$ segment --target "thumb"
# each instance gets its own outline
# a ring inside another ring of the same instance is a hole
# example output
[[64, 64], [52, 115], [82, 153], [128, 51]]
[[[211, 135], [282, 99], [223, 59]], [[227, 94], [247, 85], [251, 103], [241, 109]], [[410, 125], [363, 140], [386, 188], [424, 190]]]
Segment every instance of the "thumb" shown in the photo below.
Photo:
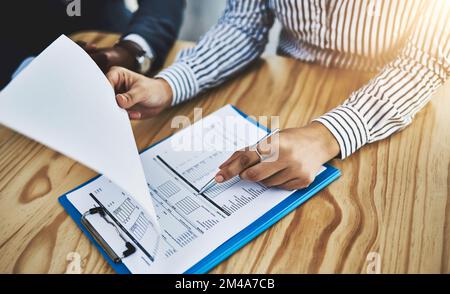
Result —
[[[111, 85], [116, 92], [116, 93], [125, 92], [140, 80], [142, 79], [142, 76], [125, 68], [118, 66], [112, 66], [106, 74], [106, 76]], [[103, 54], [106, 59], [107, 55]]]
[[146, 96], [145, 89], [139, 85], [138, 81], [139, 79], [139, 75], [124, 68], [120, 67], [112, 67], [107, 74], [107, 78], [111, 84], [117, 94], [116, 96], [116, 100], [118, 104], [121, 108], [127, 109], [140, 102], [144, 100]]
[[128, 92], [117, 94], [116, 96], [116, 100], [118, 104], [121, 108], [128, 109], [140, 102], [142, 102], [146, 97], [146, 93], [140, 88], [135, 86], [131, 86], [133, 87], [127, 91]]

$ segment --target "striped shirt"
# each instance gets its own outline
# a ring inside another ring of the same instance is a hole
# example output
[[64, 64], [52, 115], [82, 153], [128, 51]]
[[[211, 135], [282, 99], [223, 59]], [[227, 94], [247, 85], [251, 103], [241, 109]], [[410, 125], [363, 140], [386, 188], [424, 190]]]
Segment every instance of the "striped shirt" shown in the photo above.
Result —
[[255, 0], [229, 0], [224, 13], [216, 25], [205, 34], [195, 47], [180, 52], [175, 63], [157, 75], [169, 83], [173, 92], [173, 105], [177, 104], [193, 97], [202, 91], [220, 84], [261, 55], [268, 40], [268, 32], [276, 17], [282, 24], [278, 53], [304, 61], [317, 63], [327, 66], [359, 70], [376, 70], [380, 73], [360, 89], [354, 92], [339, 106], [315, 120], [326, 126], [338, 141], [343, 159], [364, 145], [384, 138], [408, 125], [417, 112], [427, 103], [434, 92], [450, 76], [450, 0]]

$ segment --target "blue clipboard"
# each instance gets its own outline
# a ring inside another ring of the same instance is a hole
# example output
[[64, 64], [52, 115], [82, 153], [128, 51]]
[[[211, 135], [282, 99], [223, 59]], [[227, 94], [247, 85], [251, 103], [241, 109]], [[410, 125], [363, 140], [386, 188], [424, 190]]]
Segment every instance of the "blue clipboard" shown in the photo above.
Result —
[[[325, 164], [326, 170], [319, 174], [308, 188], [297, 191], [280, 203], [268, 211], [262, 216], [244, 229], [229, 239], [200, 261], [185, 272], [187, 274], [199, 274], [206, 273], [274, 224], [296, 208], [339, 177], [341, 173], [338, 169], [328, 164]], [[86, 185], [100, 177], [99, 175], [76, 188], [59, 197], [59, 202], [73, 219], [83, 232], [98, 249], [112, 267], [116, 273], [125, 274], [131, 273], [123, 263], [115, 263], [111, 260], [103, 249], [88, 232], [85, 227], [81, 224], [81, 214], [70, 202], [67, 198], [68, 194]], [[269, 129], [250, 118], [236, 107], [231, 105], [237, 112], [245, 118], [264, 130], [269, 131]], [[141, 151], [144, 152], [149, 149], [165, 140], [164, 139]]]

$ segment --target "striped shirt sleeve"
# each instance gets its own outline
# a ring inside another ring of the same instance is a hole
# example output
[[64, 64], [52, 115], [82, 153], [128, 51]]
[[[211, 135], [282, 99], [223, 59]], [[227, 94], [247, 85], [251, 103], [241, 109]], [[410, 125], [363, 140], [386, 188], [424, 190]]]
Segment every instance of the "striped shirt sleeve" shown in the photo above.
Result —
[[218, 23], [204, 35], [195, 47], [181, 51], [174, 64], [159, 73], [156, 77], [166, 80], [169, 84], [173, 93], [173, 106], [193, 97], [202, 91], [219, 84], [260, 56], [263, 52], [268, 39], [268, 32], [273, 23], [273, 15], [267, 5], [267, 1], [255, 0], [228, 0], [225, 11]]
[[450, 75], [450, 0], [437, 0], [435, 1], [426, 1], [426, 10], [420, 15], [415, 27], [398, 57], [384, 67], [380, 73], [366, 85], [354, 93], [341, 105], [315, 120], [325, 125], [335, 137], [340, 146], [341, 158], [346, 158], [364, 145], [387, 137], [409, 125], [416, 113], [425, 106], [435, 91]]

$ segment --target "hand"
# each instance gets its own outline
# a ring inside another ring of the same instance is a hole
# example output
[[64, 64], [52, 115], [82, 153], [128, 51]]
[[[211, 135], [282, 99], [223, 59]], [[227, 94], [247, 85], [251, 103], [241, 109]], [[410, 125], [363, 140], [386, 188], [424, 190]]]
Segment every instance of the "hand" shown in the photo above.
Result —
[[85, 50], [96, 63], [105, 74], [113, 66], [121, 66], [134, 71], [137, 70], [136, 65], [136, 60], [134, 55], [125, 49], [119, 46], [104, 48], [98, 48], [95, 44], [91, 43], [87, 43], [83, 41], [78, 41], [77, 44]]
[[96, 49], [97, 51], [97, 45], [93, 43], [88, 43], [84, 41], [76, 41], [77, 46], [78, 45], [89, 54], [90, 53], [95, 51]]
[[274, 139], [273, 142], [265, 142], [258, 145], [258, 151], [262, 154], [268, 156], [274, 153], [270, 153], [269, 149], [261, 146], [269, 147], [273, 150], [278, 150], [278, 158], [274, 161], [269, 160], [261, 162], [256, 152], [247, 149], [235, 152], [232, 156], [219, 167], [220, 169], [215, 178], [218, 183], [226, 181], [239, 174], [242, 179], [261, 183], [268, 187], [277, 187], [288, 190], [292, 190], [304, 188], [311, 184], [323, 164], [330, 160], [339, 154], [339, 146], [336, 140], [326, 127], [316, 121], [307, 126], [300, 128], [285, 129], [279, 133], [278, 140]]
[[172, 91], [169, 84], [164, 79], [152, 79], [120, 67], [112, 67], [106, 76], [112, 85], [116, 93], [116, 99], [118, 104], [121, 108], [126, 109], [131, 119], [145, 119], [157, 115], [163, 110], [171, 105], [172, 101]]

